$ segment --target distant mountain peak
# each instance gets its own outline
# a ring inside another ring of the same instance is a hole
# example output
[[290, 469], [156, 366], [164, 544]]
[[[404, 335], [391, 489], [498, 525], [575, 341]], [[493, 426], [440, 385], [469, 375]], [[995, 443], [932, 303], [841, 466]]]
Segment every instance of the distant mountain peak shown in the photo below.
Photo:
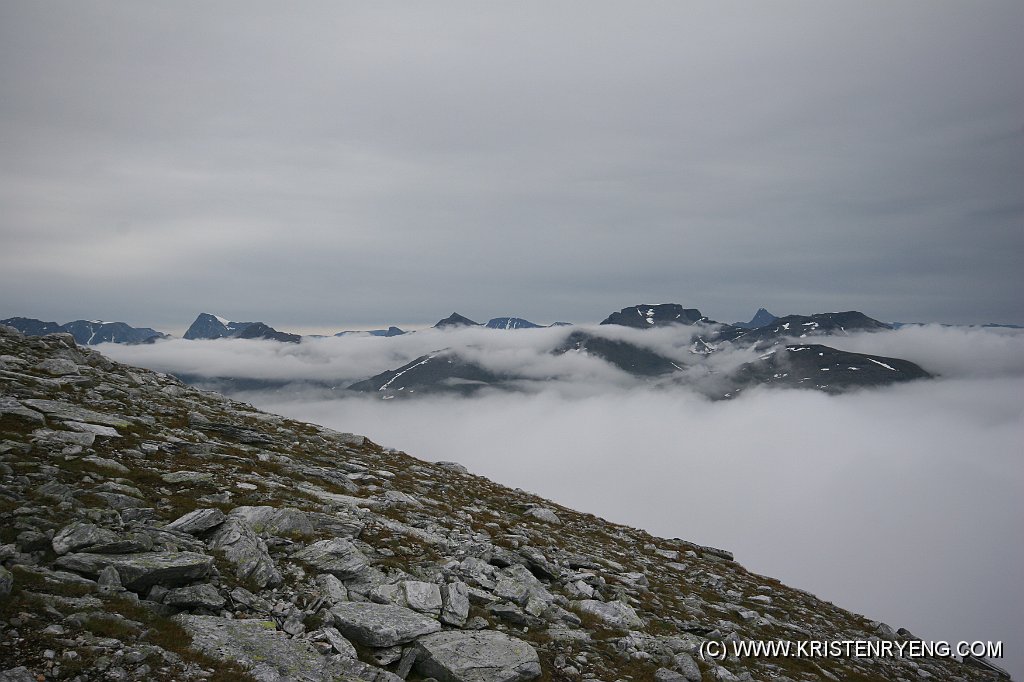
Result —
[[746, 329], [755, 329], [769, 325], [779, 318], [762, 307], [758, 309], [749, 322], [735, 322], [734, 326]]
[[541, 326], [522, 318], [514, 317], [497, 317], [488, 321], [485, 326], [491, 329], [499, 329], [506, 330], [532, 328], [538, 328]]
[[703, 316], [698, 309], [684, 309], [680, 304], [668, 303], [664, 304], [642, 304], [628, 307], [610, 315], [599, 324], [605, 325], [609, 324], [639, 328], [648, 328], [673, 324], [691, 325], [701, 320]]
[[455, 312], [453, 312], [450, 316], [437, 322], [433, 327], [438, 329], [473, 326], [481, 326], [481, 324], [470, 319]]
[[296, 343], [302, 338], [298, 335], [280, 332], [262, 322], [235, 322], [216, 315], [204, 312], [199, 314], [182, 337], [188, 340], [209, 340], [221, 338], [230, 338], [265, 339], [287, 342]]

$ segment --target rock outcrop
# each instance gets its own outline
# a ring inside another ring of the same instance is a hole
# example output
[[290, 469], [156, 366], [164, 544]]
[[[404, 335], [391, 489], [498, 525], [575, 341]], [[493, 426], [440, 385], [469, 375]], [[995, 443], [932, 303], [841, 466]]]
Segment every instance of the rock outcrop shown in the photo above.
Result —
[[237, 680], [511, 682], [534, 680], [941, 680], [973, 682], [998, 678], [998, 670], [937, 658], [701, 658], [703, 643], [758, 639], [819, 640], [911, 639], [909, 632], [894, 629], [744, 569], [728, 552], [621, 526], [491, 482], [453, 463], [427, 463], [356, 436], [259, 412], [250, 406], [189, 387], [167, 375], [120, 365], [60, 334], [34, 338], [0, 327], [0, 680]]

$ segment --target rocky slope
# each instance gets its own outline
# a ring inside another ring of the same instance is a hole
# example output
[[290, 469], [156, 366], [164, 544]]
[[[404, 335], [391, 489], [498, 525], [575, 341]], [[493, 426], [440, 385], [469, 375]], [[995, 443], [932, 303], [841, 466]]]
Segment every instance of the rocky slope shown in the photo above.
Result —
[[746, 570], [725, 552], [607, 522], [471, 474], [458, 465], [424, 462], [356, 436], [285, 419], [183, 384], [170, 376], [116, 364], [63, 334], [34, 338], [0, 327], [0, 680], [433, 680], [464, 682], [532, 680], [989, 680], [993, 675], [945, 658], [734, 658], [702, 660], [701, 643], [745, 639], [834, 640], [899, 639], [913, 637]]

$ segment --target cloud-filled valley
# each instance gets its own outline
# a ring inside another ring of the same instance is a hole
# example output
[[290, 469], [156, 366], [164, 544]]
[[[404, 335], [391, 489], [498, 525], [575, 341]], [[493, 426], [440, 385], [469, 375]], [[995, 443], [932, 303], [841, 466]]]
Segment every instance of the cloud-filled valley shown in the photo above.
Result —
[[[271, 411], [366, 435], [377, 442], [429, 460], [456, 460], [479, 474], [550, 497], [559, 503], [660, 534], [728, 548], [750, 569], [826, 596], [843, 606], [932, 638], [1006, 640], [1011, 671], [1024, 645], [1016, 623], [1024, 605], [1024, 550], [1016, 539], [1024, 508], [1019, 495], [1024, 482], [1020, 445], [1024, 440], [1024, 333], [1012, 330], [926, 326], [821, 339], [834, 348], [914, 360], [937, 378], [834, 396], [808, 390], [754, 388], [732, 400], [714, 401], [682, 382], [641, 380], [585, 354], [552, 355], [548, 350], [570, 333], [569, 329], [426, 331], [394, 338], [346, 337], [303, 340], [301, 345], [242, 340], [164, 341], [149, 345], [105, 345], [100, 348], [116, 360], [195, 377], [230, 377], [291, 382], [280, 390], [236, 392], [234, 396]], [[470, 398], [442, 395], [387, 401], [343, 391], [344, 386], [441, 348], [455, 348], [494, 371], [513, 370], [532, 378], [521, 391], [484, 391]], [[696, 382], [758, 356], [749, 348], [717, 353], [708, 360], [690, 353], [690, 328], [636, 330], [604, 327], [599, 331], [673, 357]]]

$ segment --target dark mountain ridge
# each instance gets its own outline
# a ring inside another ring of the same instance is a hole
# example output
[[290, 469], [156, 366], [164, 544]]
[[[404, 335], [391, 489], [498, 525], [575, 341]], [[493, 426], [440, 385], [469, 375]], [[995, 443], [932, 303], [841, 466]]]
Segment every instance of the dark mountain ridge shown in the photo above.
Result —
[[22, 317], [13, 317], [4, 320], [0, 320], [0, 324], [14, 328], [29, 336], [40, 336], [53, 333], [66, 332], [72, 334], [76, 342], [83, 345], [96, 345], [102, 343], [122, 343], [126, 344], [149, 343], [170, 336], [150, 328], [136, 328], [122, 322], [105, 322], [97, 320], [77, 320], [63, 324]]

